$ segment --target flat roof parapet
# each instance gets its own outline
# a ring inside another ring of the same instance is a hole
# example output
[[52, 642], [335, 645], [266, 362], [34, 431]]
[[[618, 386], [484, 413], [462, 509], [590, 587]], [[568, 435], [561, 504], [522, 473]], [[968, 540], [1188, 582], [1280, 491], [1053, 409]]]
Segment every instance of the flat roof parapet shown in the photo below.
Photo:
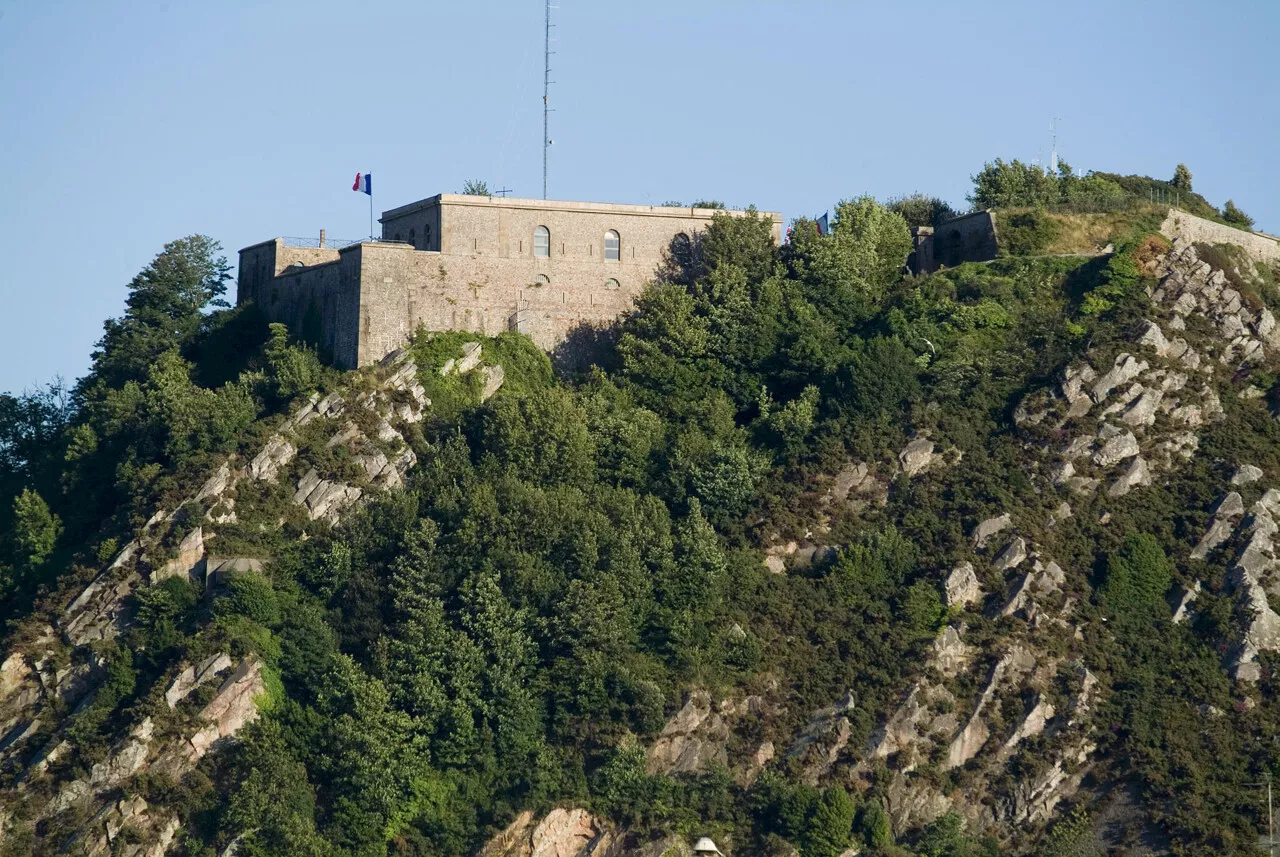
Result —
[[[575, 201], [551, 200], [442, 193], [422, 200], [384, 211], [379, 222], [443, 204], [466, 206], [560, 211], [582, 213], [609, 213], [679, 218], [692, 216], [709, 218], [720, 210], [732, 215], [744, 214], [749, 209], [721, 209]], [[776, 223], [782, 223], [782, 214], [778, 212], [757, 210], [758, 214], [767, 216]]]

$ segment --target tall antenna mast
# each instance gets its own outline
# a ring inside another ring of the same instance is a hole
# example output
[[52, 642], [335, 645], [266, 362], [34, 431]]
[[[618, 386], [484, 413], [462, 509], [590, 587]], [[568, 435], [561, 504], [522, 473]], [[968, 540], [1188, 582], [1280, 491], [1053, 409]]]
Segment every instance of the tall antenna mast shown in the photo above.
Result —
[[549, 78], [550, 68], [550, 58], [552, 54], [550, 47], [551, 11], [552, 7], [551, 0], [545, 1], [544, 69], [544, 122], [543, 145], [543, 200], [547, 199], [548, 149], [551, 143], [549, 135], [549, 87], [551, 82]]
[[1052, 144], [1050, 166], [1050, 171], [1056, 174], [1058, 170], [1058, 157], [1056, 147], [1056, 132], [1057, 124], [1061, 119], [1058, 117], [1051, 117], [1050, 129], [1052, 137]]

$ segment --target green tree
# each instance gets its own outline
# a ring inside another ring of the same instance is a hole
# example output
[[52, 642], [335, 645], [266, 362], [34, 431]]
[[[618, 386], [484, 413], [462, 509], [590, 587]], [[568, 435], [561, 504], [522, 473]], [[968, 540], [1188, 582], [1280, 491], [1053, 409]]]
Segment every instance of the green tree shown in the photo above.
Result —
[[264, 348], [263, 354], [266, 360], [268, 377], [273, 382], [275, 396], [282, 401], [286, 401], [301, 393], [313, 390], [319, 382], [323, 372], [322, 364], [313, 349], [304, 345], [291, 344], [287, 326], [273, 322], [269, 326], [270, 338]]
[[998, 158], [993, 162], [986, 163], [981, 171], [972, 177], [974, 188], [968, 199], [976, 207], [983, 209], [1048, 205], [1058, 201], [1059, 195], [1057, 177], [1034, 165], [1024, 163], [1017, 159], [1007, 163]]
[[778, 257], [778, 249], [773, 238], [773, 223], [752, 206], [745, 211], [732, 213], [717, 211], [706, 228], [691, 235], [680, 233], [670, 244], [660, 273], [661, 278], [689, 286], [723, 266], [732, 265], [740, 269], [749, 283], [757, 283], [771, 274]]
[[956, 214], [951, 205], [941, 199], [917, 192], [909, 195], [892, 198], [884, 206], [890, 211], [899, 214], [910, 227], [932, 227]]
[[42, 565], [54, 549], [62, 529], [61, 521], [50, 510], [47, 504], [39, 494], [29, 489], [25, 489], [15, 498], [13, 511], [14, 527], [14, 539], [18, 562], [34, 568]]
[[150, 367], [161, 354], [182, 347], [192, 340], [200, 328], [206, 308], [228, 306], [222, 297], [231, 278], [230, 267], [221, 251], [221, 244], [206, 236], [194, 235], [167, 244], [156, 258], [130, 282], [124, 317], [106, 321], [104, 335], [93, 355], [93, 369], [82, 384], [100, 382], [109, 387], [118, 387], [128, 380], [139, 380], [146, 376]]
[[873, 800], [863, 805], [858, 817], [858, 827], [862, 832], [866, 843], [871, 849], [882, 850], [893, 845], [892, 827], [890, 818], [879, 802]]
[[843, 787], [837, 785], [825, 790], [808, 824], [806, 840], [805, 857], [836, 857], [848, 848], [850, 843], [857, 807]]
[[694, 298], [680, 285], [668, 283], [653, 283], [636, 298], [636, 310], [621, 323], [621, 335], [617, 348], [626, 377], [644, 391], [643, 403], [652, 402], [666, 410], [681, 412], [687, 405], [705, 398], [723, 375], [723, 367], [714, 358], [710, 349], [710, 322], [697, 313]]
[[1172, 564], [1155, 538], [1148, 534], [1133, 534], [1128, 536], [1120, 549], [1109, 556], [1102, 585], [1099, 589], [1099, 596], [1114, 616], [1127, 619], [1167, 618], [1168, 612], [1164, 597], [1172, 582]]
[[1249, 230], [1253, 228], [1254, 222], [1253, 218], [1237, 207], [1232, 200], [1228, 200], [1225, 205], [1223, 211], [1223, 219], [1229, 224], [1238, 228]]
[[1192, 192], [1192, 173], [1185, 164], [1179, 163], [1176, 168], [1170, 183], [1174, 188], [1188, 193]]
[[804, 298], [841, 334], [847, 337], [876, 312], [892, 284], [898, 281], [912, 246], [910, 231], [900, 214], [889, 211], [869, 196], [839, 202], [836, 207], [836, 218], [829, 235], [820, 237], [811, 220], [795, 221], [790, 242], [781, 249], [792, 278], [800, 282]]
[[470, 179], [465, 181], [460, 193], [464, 195], [491, 196], [491, 193], [486, 181], [477, 179]]

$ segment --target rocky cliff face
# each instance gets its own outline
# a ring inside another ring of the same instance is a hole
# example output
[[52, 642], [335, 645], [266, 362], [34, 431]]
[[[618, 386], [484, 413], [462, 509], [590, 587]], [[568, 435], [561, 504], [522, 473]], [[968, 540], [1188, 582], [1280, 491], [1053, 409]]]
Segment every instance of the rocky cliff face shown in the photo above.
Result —
[[[216, 651], [198, 663], [176, 663], [148, 697], [155, 715], [141, 715], [101, 760], [89, 764], [80, 758], [67, 729], [96, 696], [106, 676], [97, 646], [120, 636], [133, 622], [135, 591], [180, 575], [200, 590], [213, 590], [235, 573], [261, 572], [271, 558], [219, 555], [217, 529], [238, 522], [238, 488], [256, 482], [289, 498], [307, 518], [338, 525], [346, 512], [380, 492], [396, 489], [416, 460], [401, 431], [421, 419], [430, 403], [417, 379], [418, 368], [406, 352], [395, 352], [350, 389], [313, 397], [287, 417], [255, 456], [224, 461], [183, 504], [158, 511], [93, 581], [71, 597], [54, 621], [26, 631], [0, 665], [0, 768], [10, 773], [14, 787], [0, 793], [0, 842], [30, 835], [56, 837], [68, 854], [160, 857], [174, 842], [183, 820], [151, 805], [136, 792], [137, 778], [145, 774], [180, 781], [205, 756], [234, 741], [238, 732], [257, 718], [270, 693], [265, 665], [254, 656], [236, 657]], [[311, 462], [307, 439], [321, 437], [320, 450], [340, 449], [360, 468], [346, 478]], [[480, 365], [480, 347], [475, 345], [451, 371], [485, 370], [485, 391], [490, 396], [502, 383], [501, 369]]]
[[[1109, 686], [1083, 664], [1084, 621], [1079, 608], [1090, 568], [1072, 568], [1054, 556], [1057, 531], [1082, 508], [1106, 525], [1109, 506], [1158, 484], [1197, 457], [1203, 431], [1221, 419], [1231, 380], [1246, 375], [1280, 347], [1280, 330], [1271, 312], [1244, 297], [1223, 271], [1200, 259], [1194, 246], [1182, 239], [1148, 263], [1147, 272], [1160, 282], [1150, 291], [1151, 313], [1118, 348], [1096, 349], [1063, 370], [1056, 384], [1027, 396], [1015, 413], [1034, 490], [1053, 500], [1049, 514], [1038, 508], [1004, 509], [972, 527], [964, 561], [937, 572], [951, 618], [918, 675], [864, 745], [851, 743], [849, 714], [857, 707], [856, 692], [808, 715], [807, 722], [779, 737], [785, 695], [716, 700], [708, 690], [693, 690], [648, 749], [649, 771], [681, 775], [723, 766], [744, 784], [770, 766], [786, 765], [808, 783], [865, 790], [878, 770], [889, 770], [888, 808], [895, 830], [906, 831], [955, 810], [971, 829], [996, 831], [1016, 849], [1025, 846], [1096, 770], [1099, 729], [1094, 715]], [[1280, 567], [1275, 550], [1280, 494], [1260, 468], [1239, 460], [1223, 463], [1222, 492], [1202, 537], [1187, 544], [1188, 560], [1221, 559], [1230, 567], [1224, 590], [1246, 619], [1223, 644], [1223, 666], [1249, 706], [1248, 687], [1263, 675], [1259, 654], [1280, 651], [1280, 618], [1269, 598], [1280, 598]], [[763, 564], [776, 574], [825, 560], [828, 511], [847, 506], [859, 511], [886, 503], [894, 476], [917, 479], [934, 468], [965, 466], [920, 436], [889, 461], [853, 463], [815, 488], [817, 515], [803, 542], [771, 536]], [[604, 840], [581, 834], [567, 847], [581, 854], [615, 853], [626, 832], [611, 831]], [[1199, 581], [1175, 591], [1169, 613], [1176, 622], [1188, 621], [1202, 588]], [[508, 834], [527, 854], [537, 839], [534, 817], [522, 817]], [[772, 738], [743, 750], [735, 734], [771, 734]], [[970, 625], [980, 620], [988, 626], [982, 637], [971, 640]], [[515, 853], [494, 840], [485, 853]], [[940, 786], [940, 775], [951, 775], [962, 788]]]
[[[816, 786], [840, 784], [859, 792], [881, 777], [895, 830], [904, 831], [955, 810], [975, 829], [994, 830], [1016, 846], [1028, 843], [1099, 766], [1096, 712], [1109, 684], [1084, 666], [1088, 568], [1072, 567], [1058, 534], [1079, 514], [1104, 522], [1116, 504], [1133, 501], [1195, 460], [1205, 431], [1221, 418], [1231, 379], [1262, 364], [1280, 344], [1280, 327], [1268, 309], [1253, 304], [1185, 241], [1149, 261], [1151, 310], [1125, 342], [1090, 351], [1021, 403], [1014, 413], [1027, 477], [1045, 504], [995, 510], [966, 529], [963, 555], [935, 570], [949, 616], [927, 659], [862, 741], [851, 722], [859, 706], [857, 687], [813, 711], [790, 711], [784, 677], [751, 694], [692, 688], [646, 749], [647, 772], [683, 776], [723, 767], [745, 788], [772, 766]], [[219, 531], [249, 519], [254, 490], [273, 492], [306, 520], [338, 525], [359, 504], [400, 486], [416, 460], [404, 433], [430, 407], [409, 355], [396, 352], [359, 384], [308, 401], [284, 420], [254, 455], [222, 461], [184, 503], [157, 512], [95, 579], [66, 598], [61, 613], [22, 629], [0, 664], [0, 766], [14, 785], [0, 794], [0, 837], [56, 836], [66, 854], [159, 857], [179, 839], [183, 820], [144, 799], [138, 784], [145, 775], [179, 780], [232, 741], [269, 701], [272, 676], [261, 660], [220, 650], [172, 665], [101, 759], [81, 758], [68, 728], [98, 694], [106, 677], [101, 644], [116, 639], [133, 623], [136, 591], [176, 577], [209, 591], [238, 573], [269, 571], [271, 558], [219, 550]], [[1204, 529], [1187, 546], [1187, 559], [1224, 561], [1229, 570], [1222, 588], [1245, 618], [1223, 643], [1223, 668], [1244, 695], [1264, 676], [1259, 656], [1280, 650], [1280, 617], [1268, 600], [1280, 596], [1280, 573], [1274, 544], [1280, 512], [1280, 478], [1244, 461], [1231, 461]], [[854, 462], [814, 486], [812, 526], [791, 540], [771, 534], [762, 561], [779, 575], [833, 558], [829, 519], [848, 512], [875, 514], [903, 487], [968, 464], [922, 432], [885, 460]], [[559, 807], [541, 815], [526, 810], [482, 849], [485, 857], [548, 857], [688, 854], [684, 837], [641, 837], [577, 807]], [[482, 372], [486, 398], [503, 382], [501, 368], [482, 365], [478, 347], [467, 349], [442, 372]], [[1181, 622], [1194, 613], [1201, 583], [1176, 592], [1169, 614]], [[340, 472], [329, 463], [336, 449], [355, 467]]]

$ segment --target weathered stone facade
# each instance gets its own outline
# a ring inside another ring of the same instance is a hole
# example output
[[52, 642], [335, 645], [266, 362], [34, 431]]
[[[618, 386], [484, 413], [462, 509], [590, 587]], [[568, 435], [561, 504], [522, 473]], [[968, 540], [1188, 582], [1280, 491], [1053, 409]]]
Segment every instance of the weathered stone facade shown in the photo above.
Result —
[[[464, 330], [491, 335], [510, 329], [529, 334], [540, 346], [551, 350], [579, 325], [600, 325], [624, 312], [655, 271], [672, 239], [707, 228], [714, 210], [518, 199], [443, 194], [383, 213], [381, 242], [361, 242], [341, 249], [290, 247], [280, 237], [241, 250], [237, 303], [256, 302], [270, 320], [286, 323], [294, 332], [317, 344], [330, 360], [342, 368], [369, 365], [396, 348], [420, 325], [429, 330]], [[781, 239], [781, 214], [765, 212], [772, 222], [775, 241]], [[540, 242], [534, 237], [540, 228], [547, 231]]]

